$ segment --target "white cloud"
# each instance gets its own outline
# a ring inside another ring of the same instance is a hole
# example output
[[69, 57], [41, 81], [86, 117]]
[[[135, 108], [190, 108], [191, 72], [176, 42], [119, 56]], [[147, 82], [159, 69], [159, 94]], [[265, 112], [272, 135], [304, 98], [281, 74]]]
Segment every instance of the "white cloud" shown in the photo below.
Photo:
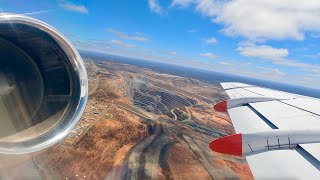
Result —
[[148, 4], [151, 11], [155, 13], [160, 14], [160, 15], [163, 14], [163, 9], [159, 3], [158, 0], [148, 0]]
[[149, 41], [149, 39], [145, 37], [141, 36], [131, 36], [123, 32], [115, 30], [111, 28], [107, 29], [107, 31], [111, 33], [116, 35], [117, 36], [122, 39], [137, 41], [144, 42]]
[[[283, 82], [288, 83], [288, 80], [286, 81], [287, 77], [288, 78], [288, 74], [287, 74], [280, 69], [276, 68], [272, 68], [257, 66], [251, 66], [250, 69], [247, 69], [245, 70], [252, 74], [251, 76], [262, 79], [266, 79], [270, 80]], [[293, 77], [292, 75], [291, 78]], [[293, 81], [295, 80], [290, 80]]]
[[[270, 46], [264, 45], [257, 45], [250, 43], [242, 43], [237, 49], [243, 56], [260, 58], [266, 60], [268, 60], [275, 64], [288, 67], [297, 68], [303, 71], [316, 73], [320, 73], [320, 66], [318, 65], [306, 63], [300, 61], [294, 60], [287, 58], [288, 54], [289, 56], [289, 52], [287, 49], [281, 48], [275, 48]], [[297, 71], [297, 69], [294, 70]]]
[[315, 72], [320, 73], [320, 67], [319, 65], [311, 64], [300, 62], [293, 60], [287, 59], [283, 58], [285, 59], [281, 59], [277, 61], [274, 61], [275, 64], [286, 66], [294, 67], [299, 68], [305, 71], [311, 72]]
[[145, 33], [139, 32], [135, 32], [136, 35], [143, 36], [144, 34]]
[[187, 7], [194, 2], [196, 1], [194, 0], [173, 0], [170, 6], [171, 7], [180, 7], [184, 8]]
[[210, 53], [200, 53], [199, 55], [203, 57], [206, 57], [210, 59], [215, 59], [216, 57], [214, 54]]
[[227, 66], [230, 66], [233, 65], [227, 62], [219, 62], [219, 64]]
[[285, 73], [280, 70], [276, 68], [277, 69], [271, 69], [271, 73], [270, 74], [278, 76], [284, 76], [287, 74]]
[[254, 57], [259, 58], [276, 61], [281, 59], [287, 57], [289, 53], [287, 49], [281, 48], [274, 48], [270, 46], [264, 45], [258, 45], [247, 43], [244, 44], [237, 48], [241, 55], [249, 57]]
[[178, 53], [175, 51], [170, 51], [169, 54], [172, 55], [176, 55]]
[[81, 13], [86, 14], [90, 13], [89, 12], [87, 8], [83, 5], [77, 5], [70, 2], [64, 1], [60, 3], [59, 2], [59, 6], [67, 10]]
[[316, 0], [307, 0], [309, 1], [301, 0], [230, 0], [226, 1], [210, 0], [173, 0], [172, 6], [177, 7], [185, 7], [193, 5], [198, 12], [205, 16], [211, 17], [213, 22], [224, 25], [223, 32], [229, 35], [239, 35], [247, 38], [251, 40], [288, 39], [303, 40], [305, 32], [320, 32], [320, 1]]
[[41, 14], [51, 12], [57, 11], [55, 10], [44, 10], [42, 11], [36, 11], [23, 13], [20, 15], [28, 15]]
[[207, 39], [204, 41], [208, 44], [216, 44], [218, 42], [216, 38], [212, 37]]
[[317, 61], [320, 57], [320, 53], [318, 52], [319, 53], [311, 54], [303, 54], [303, 57], [310, 59], [317, 59]]
[[134, 45], [125, 43], [119, 40], [111, 40], [110, 43], [117, 46], [128, 48], [133, 48], [137, 46]]

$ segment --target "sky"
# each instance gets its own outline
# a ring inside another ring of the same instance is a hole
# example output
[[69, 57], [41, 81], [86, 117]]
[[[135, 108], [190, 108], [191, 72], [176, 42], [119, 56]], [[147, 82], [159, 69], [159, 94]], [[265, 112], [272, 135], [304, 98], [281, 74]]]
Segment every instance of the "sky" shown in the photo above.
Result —
[[211, 0], [99, 0], [92, 1], [84, 0], [65, 1], [45, 0], [40, 1], [34, 0], [0, 0], [0, 10], [4, 12], [26, 13], [30, 16], [37, 18], [53, 26], [65, 35], [79, 49], [137, 58], [204, 69], [238, 75], [311, 87], [320, 89], [320, 1], [316, 0]]

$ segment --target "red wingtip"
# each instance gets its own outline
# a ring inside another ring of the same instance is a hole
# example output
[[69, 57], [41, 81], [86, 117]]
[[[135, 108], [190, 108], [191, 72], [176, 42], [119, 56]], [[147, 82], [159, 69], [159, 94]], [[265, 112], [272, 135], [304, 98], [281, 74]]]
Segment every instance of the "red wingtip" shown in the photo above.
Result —
[[234, 134], [236, 135], [232, 135], [228, 136], [218, 139], [215, 140], [210, 143], [209, 146], [211, 150], [217, 152], [230, 155], [239, 156], [241, 157], [242, 155], [242, 134]]
[[227, 101], [224, 101], [217, 103], [214, 107], [215, 110], [221, 112], [226, 112], [227, 110]]

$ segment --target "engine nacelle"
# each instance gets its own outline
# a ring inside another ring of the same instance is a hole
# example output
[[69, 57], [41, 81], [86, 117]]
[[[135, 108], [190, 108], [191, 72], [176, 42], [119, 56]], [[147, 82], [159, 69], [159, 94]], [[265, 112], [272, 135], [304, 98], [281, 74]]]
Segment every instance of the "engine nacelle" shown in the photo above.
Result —
[[1, 13], [0, 16], [0, 154], [20, 154], [38, 151], [54, 144], [60, 141], [69, 134], [79, 120], [84, 110], [87, 99], [88, 89], [88, 80], [84, 64], [78, 52], [66, 38], [54, 28], [43, 22], [29, 17], [15, 14]]
[[318, 129], [273, 129], [273, 130], [257, 132], [253, 132], [241, 134], [236, 134], [217, 139], [213, 141], [209, 145], [210, 149], [217, 152], [230, 155], [241, 156], [248, 156], [254, 154], [260, 153], [273, 150], [288, 149], [292, 149], [297, 148], [299, 144], [303, 144], [320, 143], [320, 130]]

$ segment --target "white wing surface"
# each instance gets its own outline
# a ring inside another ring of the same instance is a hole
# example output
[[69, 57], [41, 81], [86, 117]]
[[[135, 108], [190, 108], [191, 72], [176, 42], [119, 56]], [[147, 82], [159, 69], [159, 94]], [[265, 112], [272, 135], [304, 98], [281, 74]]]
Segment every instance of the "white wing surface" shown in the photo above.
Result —
[[[320, 129], [320, 100], [318, 99], [290, 93], [270, 89], [242, 83], [229, 82], [231, 83], [220, 83], [231, 99], [246, 99], [248, 102], [232, 108], [228, 108], [228, 112], [232, 120], [236, 132], [240, 134], [256, 132], [272, 131], [275, 129], [283, 130], [300, 129], [308, 131], [308, 129]], [[269, 179], [273, 178], [280, 179], [320, 179], [320, 143], [314, 143], [310, 144], [299, 144], [294, 148], [282, 148], [276, 149], [255, 153], [253, 148], [252, 154], [246, 157], [252, 172], [256, 179]], [[267, 101], [257, 102], [250, 102], [250, 98], [259, 99], [256, 97], [270, 97], [275, 98]]]

